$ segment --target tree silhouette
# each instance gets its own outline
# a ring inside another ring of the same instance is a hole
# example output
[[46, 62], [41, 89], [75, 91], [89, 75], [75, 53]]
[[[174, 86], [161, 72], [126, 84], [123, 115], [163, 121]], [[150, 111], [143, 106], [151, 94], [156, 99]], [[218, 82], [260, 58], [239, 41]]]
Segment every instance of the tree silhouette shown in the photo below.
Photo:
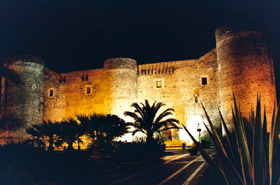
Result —
[[43, 120], [43, 124], [33, 125], [32, 126], [27, 128], [26, 130], [27, 134], [31, 135], [31, 139], [30, 137], [26, 142], [36, 146], [39, 147], [45, 147], [46, 145], [47, 142], [49, 144], [48, 149], [49, 151], [53, 151], [54, 149], [54, 144], [56, 147], [60, 147], [62, 144], [62, 140], [59, 136], [60, 132], [60, 125], [58, 122], [52, 123], [54, 122], [44, 121]]
[[66, 120], [65, 120], [60, 123], [61, 129], [60, 136], [64, 142], [68, 144], [67, 150], [71, 150], [70, 151], [74, 150], [73, 145], [74, 142], [78, 141], [78, 143], [83, 143], [83, 142], [80, 138], [83, 134], [84, 136], [84, 131], [81, 125], [77, 123], [76, 119], [70, 118]]
[[146, 143], [149, 144], [153, 142], [154, 140], [154, 134], [157, 133], [171, 129], [177, 129], [179, 128], [177, 124], [179, 122], [177, 119], [168, 117], [173, 115], [174, 109], [170, 108], [168, 108], [161, 113], [159, 113], [159, 109], [163, 106], [165, 106], [165, 104], [161, 102], [154, 102], [151, 106], [148, 101], [149, 100], [145, 100], [145, 104], [141, 103], [140, 104], [136, 103], [132, 103], [131, 107], [135, 108], [134, 112], [126, 111], [124, 114], [134, 119], [134, 121], [130, 125], [134, 127], [136, 129], [131, 133], [135, 134], [138, 132], [144, 133], [146, 136]]
[[117, 137], [119, 137], [128, 132], [127, 129], [127, 125], [124, 120], [115, 115], [109, 115], [111, 114], [106, 115], [98, 114], [93, 114], [88, 116], [84, 115], [78, 115], [76, 116], [77, 118], [81, 123], [84, 129], [85, 133], [94, 141], [96, 140], [101, 141], [111, 141]]

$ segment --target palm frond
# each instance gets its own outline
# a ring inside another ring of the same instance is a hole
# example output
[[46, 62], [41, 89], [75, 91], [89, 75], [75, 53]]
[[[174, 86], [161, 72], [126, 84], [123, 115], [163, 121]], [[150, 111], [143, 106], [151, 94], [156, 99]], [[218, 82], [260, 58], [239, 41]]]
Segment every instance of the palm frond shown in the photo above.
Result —
[[128, 116], [132, 118], [136, 121], [139, 121], [137, 120], [141, 119], [136, 113], [128, 111], [124, 112], [124, 115], [127, 116]]
[[146, 138], [147, 143], [153, 140], [154, 133], [161, 132], [164, 128], [165, 130], [172, 129], [178, 129], [178, 126], [175, 124], [178, 123], [178, 120], [171, 118], [165, 120], [161, 120], [164, 118], [168, 116], [172, 116], [173, 109], [169, 108], [167, 109], [162, 113], [157, 116], [158, 112], [161, 107], [165, 105], [164, 103], [155, 101], [151, 106], [148, 101], [146, 99], [144, 103], [133, 103], [131, 106], [135, 108], [134, 112], [125, 111], [125, 115], [133, 118], [135, 122], [128, 124], [131, 126], [135, 128], [135, 132], [140, 132], [138, 131], [145, 133], [147, 136], [147, 140]]
[[156, 123], [161, 122], [159, 121], [166, 117], [170, 115], [173, 115], [172, 111], [173, 113], [174, 111], [174, 109], [170, 108], [167, 109], [160, 114], [159, 114], [157, 118], [154, 122]]

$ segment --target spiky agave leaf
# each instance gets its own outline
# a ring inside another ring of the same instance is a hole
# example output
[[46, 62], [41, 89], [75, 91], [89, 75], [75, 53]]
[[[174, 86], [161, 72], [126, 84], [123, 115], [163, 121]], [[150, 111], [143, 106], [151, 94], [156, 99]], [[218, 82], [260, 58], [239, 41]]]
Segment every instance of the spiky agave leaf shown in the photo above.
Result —
[[241, 113], [239, 111], [235, 97], [234, 95], [234, 108], [235, 112], [233, 112], [234, 123], [235, 127], [236, 135], [239, 151], [241, 161], [241, 165], [242, 169], [243, 177], [245, 184], [252, 184], [249, 182], [253, 182], [253, 173], [250, 155], [245, 134], [245, 131], [241, 117]]
[[259, 97], [257, 97], [257, 100], [256, 117], [253, 132], [253, 138], [252, 157], [253, 161], [254, 177], [254, 184], [257, 185], [261, 185], [263, 182], [263, 177], [264, 171], [263, 167], [264, 152], [263, 143], [263, 139], [261, 113], [261, 101]]
[[236, 144], [233, 139], [232, 136], [227, 127], [221, 112], [219, 108], [219, 113], [222, 123], [224, 129], [226, 134], [227, 142], [227, 143], [229, 147], [230, 152], [228, 152], [229, 157], [234, 165], [235, 165], [237, 169], [239, 169], [238, 162], [237, 164], [237, 159], [235, 159], [235, 155], [233, 151], [235, 151], [236, 147]]
[[210, 117], [209, 117], [207, 112], [203, 104], [201, 104], [205, 114], [208, 122], [213, 133], [213, 142], [215, 143], [215, 147], [216, 147], [223, 151], [223, 152], [226, 156], [227, 157], [226, 151], [225, 150], [220, 139], [216, 130], [210, 119]]
[[[227, 141], [230, 147], [236, 146], [238, 149], [239, 158], [235, 158], [237, 161], [237, 165], [240, 161], [242, 172], [243, 181], [239, 184], [250, 185], [262, 184], [277, 185], [280, 174], [278, 170], [279, 151], [279, 140], [280, 118], [280, 111], [277, 107], [277, 114], [275, 106], [273, 112], [271, 133], [267, 135], [267, 130], [266, 111], [264, 110], [263, 126], [262, 127], [261, 110], [261, 101], [258, 96], [257, 103], [256, 114], [252, 111], [249, 124], [245, 126], [241, 115], [240, 108], [238, 108], [235, 97], [234, 98], [234, 108], [232, 111], [235, 130], [236, 144], [234, 139], [230, 137], [231, 135], [227, 128], [220, 112], [221, 119], [227, 135]], [[237, 172], [232, 172], [231, 167], [240, 168], [228, 159], [222, 149], [223, 145], [219, 142], [218, 137], [215, 133], [215, 130], [212, 131], [205, 125], [208, 132], [215, 144], [218, 156], [219, 164], [216, 169], [220, 170], [228, 184], [236, 184], [236, 182], [229, 179], [228, 175], [231, 174], [233, 175]], [[199, 150], [204, 150], [200, 146], [190, 134], [184, 126], [183, 126], [197, 146]], [[211, 128], [214, 127], [209, 117], [206, 112], [207, 119]], [[233, 147], [230, 153], [225, 147], [227, 153], [230, 154], [236, 152]], [[225, 170], [231, 171], [228, 173], [224, 173]]]
[[277, 108], [276, 118], [275, 120], [273, 124], [272, 123], [273, 127], [271, 129], [270, 141], [269, 146], [269, 166], [270, 174], [269, 172], [270, 178], [270, 185], [276, 185], [278, 181], [279, 177], [279, 169], [277, 165], [279, 153], [278, 154], [279, 142], [279, 137], [280, 119], [280, 111], [278, 106]]
[[268, 158], [269, 154], [269, 146], [268, 141], [267, 126], [266, 110], [264, 107], [264, 112], [263, 129], [263, 139], [264, 155], [263, 163], [264, 167], [264, 175], [263, 184], [269, 184], [269, 156]]
[[229, 158], [228, 157], [226, 153], [218, 147], [218, 143], [214, 140], [216, 140], [215, 137], [217, 137], [213, 132], [212, 133], [203, 121], [205, 127], [209, 134], [211, 138], [214, 143], [218, 157], [218, 159], [220, 164], [220, 168], [225, 179], [228, 185], [229, 183], [238, 185], [243, 184], [242, 178], [241, 177], [236, 168]]
[[273, 114], [271, 124], [271, 129], [268, 139], [269, 139], [268, 143], [269, 147], [268, 145], [269, 150], [268, 152], [269, 174], [269, 185], [272, 185], [272, 181], [273, 177], [272, 178], [273, 170], [273, 139], [274, 131], [273, 133], [274, 129], [276, 120], [276, 114], [277, 116], [276, 112], [277, 106], [276, 108], [276, 104], [275, 102], [273, 110]]
[[209, 155], [208, 155], [199, 142], [196, 141], [196, 140], [188, 130], [183, 124], [181, 124], [182, 126], [191, 138], [192, 140], [195, 144], [197, 148], [200, 152], [200, 153], [205, 160], [216, 173], [218, 175], [218, 179], [221, 180], [223, 179], [223, 174], [221, 170], [214, 160], [213, 161]]

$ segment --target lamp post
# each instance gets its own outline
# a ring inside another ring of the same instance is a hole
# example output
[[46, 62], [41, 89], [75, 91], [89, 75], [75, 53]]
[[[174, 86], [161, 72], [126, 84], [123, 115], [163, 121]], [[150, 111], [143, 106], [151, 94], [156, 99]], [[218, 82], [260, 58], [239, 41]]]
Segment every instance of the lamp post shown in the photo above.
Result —
[[200, 134], [201, 130], [199, 122], [197, 125], [197, 131], [199, 134], [199, 144], [200, 142]]

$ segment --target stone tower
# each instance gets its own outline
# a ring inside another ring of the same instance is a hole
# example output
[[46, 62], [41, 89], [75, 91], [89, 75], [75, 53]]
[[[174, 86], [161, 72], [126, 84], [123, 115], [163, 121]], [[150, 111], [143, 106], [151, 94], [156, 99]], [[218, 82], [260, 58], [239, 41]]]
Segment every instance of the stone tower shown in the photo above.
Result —
[[[1, 117], [10, 119], [8, 118], [18, 119], [24, 126], [19, 129], [16, 134], [18, 138], [14, 138], [14, 141], [23, 141], [26, 137], [25, 132], [25, 128], [33, 124], [37, 124], [42, 123], [43, 113], [43, 93], [44, 71], [44, 61], [39, 58], [31, 56], [24, 56], [22, 57], [9, 57], [5, 58], [3, 65], [8, 68], [12, 70], [19, 75], [21, 80], [24, 83], [21, 85], [16, 85], [9, 80], [2, 78], [1, 107]], [[10, 137], [14, 137], [16, 133], [7, 133]]]
[[109, 88], [111, 88], [110, 96], [108, 102], [109, 100], [110, 108], [110, 113], [113, 114], [119, 115], [120, 117], [125, 118], [123, 115], [124, 111], [130, 110], [130, 108], [131, 104], [137, 101], [137, 63], [135, 60], [128, 58], [112, 58], [114, 59], [109, 59], [104, 62], [104, 65], [105, 73], [107, 76], [109, 83], [108, 89]]
[[232, 116], [231, 110], [233, 106], [233, 92], [240, 106], [243, 117], [248, 118], [252, 108], [256, 108], [257, 94], [261, 95], [262, 104], [262, 108], [265, 106], [267, 114], [269, 128], [270, 130], [270, 122], [272, 115], [273, 104], [276, 100], [276, 94], [274, 73], [271, 52], [267, 39], [267, 35], [263, 32], [250, 29], [237, 30], [221, 27], [216, 30], [216, 44], [218, 68], [219, 80], [219, 88], [221, 107], [222, 112], [227, 122], [231, 124]]

